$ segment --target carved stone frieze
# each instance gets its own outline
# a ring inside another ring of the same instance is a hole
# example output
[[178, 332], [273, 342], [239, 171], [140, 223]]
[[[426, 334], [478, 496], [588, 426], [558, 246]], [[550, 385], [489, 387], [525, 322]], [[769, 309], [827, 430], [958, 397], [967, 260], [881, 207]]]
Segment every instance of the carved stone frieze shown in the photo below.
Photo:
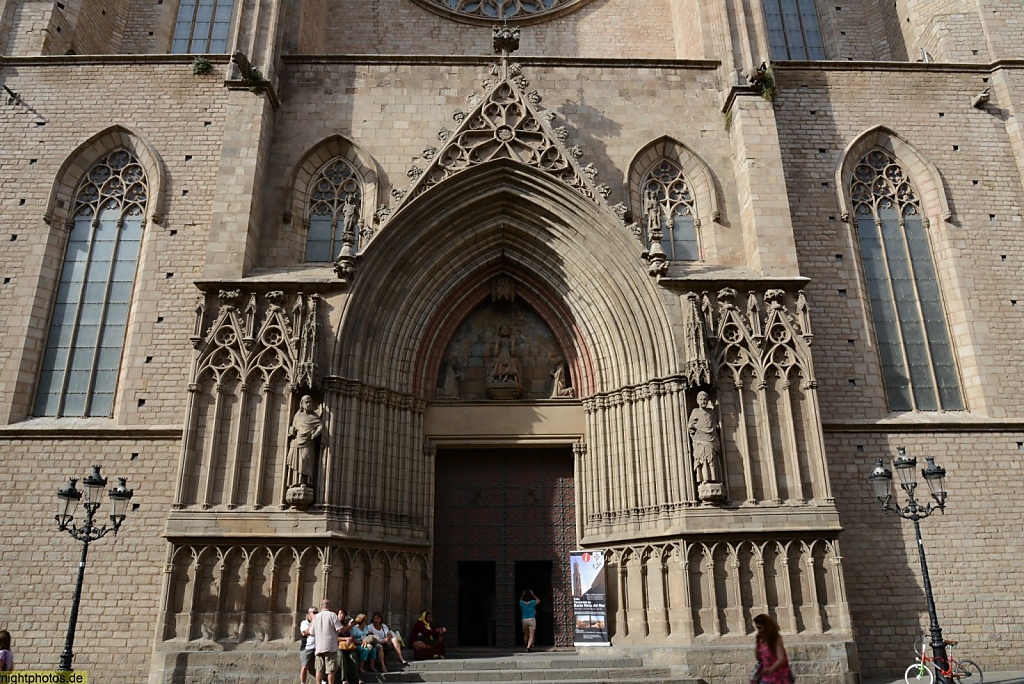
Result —
[[[268, 383], [276, 373], [282, 372], [294, 391], [320, 391], [320, 352], [323, 333], [317, 310], [319, 295], [287, 294], [281, 291], [272, 291], [261, 295], [234, 290], [219, 290], [215, 298], [212, 294], [200, 295], [195, 308], [195, 323], [191, 340], [198, 353], [192, 383], [207, 373], [213, 373], [218, 383], [226, 371], [236, 372], [246, 383], [257, 382], [258, 386]], [[209, 303], [214, 301], [218, 303], [216, 315], [204, 332]], [[292, 312], [285, 311], [288, 300], [292, 300]]]

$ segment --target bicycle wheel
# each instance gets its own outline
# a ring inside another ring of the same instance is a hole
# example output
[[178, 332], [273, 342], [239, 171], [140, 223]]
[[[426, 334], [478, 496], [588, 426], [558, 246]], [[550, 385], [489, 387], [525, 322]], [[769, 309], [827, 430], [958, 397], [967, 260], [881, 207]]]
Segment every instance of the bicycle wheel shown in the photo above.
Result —
[[934, 674], [930, 668], [920, 663], [915, 663], [907, 667], [905, 674], [905, 680], [906, 684], [933, 684], [934, 680]]
[[971, 684], [983, 684], [983, 674], [981, 669], [975, 662], [968, 660], [958, 661], [953, 673], [953, 677], [960, 682], [968, 682]]

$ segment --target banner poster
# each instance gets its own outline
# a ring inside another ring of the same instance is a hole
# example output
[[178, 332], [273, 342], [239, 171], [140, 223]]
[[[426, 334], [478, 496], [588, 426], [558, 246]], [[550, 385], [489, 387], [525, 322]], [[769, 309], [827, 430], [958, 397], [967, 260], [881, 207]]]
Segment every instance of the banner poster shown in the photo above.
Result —
[[574, 646], [610, 646], [607, 627], [607, 611], [606, 588], [604, 565], [605, 560], [604, 553], [600, 551], [572, 551], [570, 555], [572, 592], [574, 605], [575, 623]]

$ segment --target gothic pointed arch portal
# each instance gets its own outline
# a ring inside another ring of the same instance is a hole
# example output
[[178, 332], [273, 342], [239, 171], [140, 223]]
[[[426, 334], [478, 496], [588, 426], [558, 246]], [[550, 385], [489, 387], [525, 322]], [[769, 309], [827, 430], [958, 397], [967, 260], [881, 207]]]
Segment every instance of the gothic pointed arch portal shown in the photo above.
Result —
[[[430, 545], [434, 618], [447, 624], [454, 644], [468, 643], [478, 615], [459, 613], [458, 584], [460, 573], [472, 573], [479, 596], [462, 596], [461, 605], [483, 605], [491, 590], [502, 601], [494, 644], [509, 646], [515, 642], [512, 593], [527, 581], [535, 591], [546, 585], [550, 632], [540, 634], [551, 643], [570, 644], [572, 636], [568, 551], [580, 545], [580, 497], [575, 483], [585, 476], [584, 448], [590, 429], [583, 399], [671, 374], [678, 364], [667, 308], [672, 302], [649, 276], [632, 237], [611, 210], [548, 174], [510, 159], [478, 165], [444, 180], [406, 202], [366, 247], [339, 311], [338, 331], [324, 398], [327, 446], [324, 499], [354, 531], [381, 530], [384, 540]], [[455, 349], [461, 354], [454, 364], [455, 382], [445, 387], [446, 364]], [[494, 563], [489, 572], [458, 563]]]

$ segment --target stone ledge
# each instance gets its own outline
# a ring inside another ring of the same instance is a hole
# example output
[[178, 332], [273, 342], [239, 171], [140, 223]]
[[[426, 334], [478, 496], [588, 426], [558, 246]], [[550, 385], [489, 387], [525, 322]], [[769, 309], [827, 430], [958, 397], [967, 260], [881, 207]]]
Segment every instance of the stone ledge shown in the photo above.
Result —
[[839, 419], [822, 421], [823, 430], [828, 433], [859, 432], [879, 433], [914, 432], [1024, 432], [1024, 421], [1016, 421], [992, 419], [981, 417], [974, 417], [967, 413], [949, 413], [930, 415], [916, 413], [877, 419]]
[[[283, 55], [281, 59], [284, 64], [342, 64], [397, 65], [487, 66], [498, 60], [497, 56], [485, 55], [392, 55], [360, 54], [356, 55]], [[675, 70], [713, 70], [721, 67], [721, 61], [715, 60], [604, 58], [514, 55], [511, 61], [526, 66], [612, 68], [626, 69], [643, 68], [657, 68]]]
[[1002, 69], [1015, 69], [1024, 68], [1024, 60], [1006, 59], [987, 63], [904, 62], [880, 61], [772, 61], [772, 69], [776, 74], [787, 71], [876, 71], [899, 72], [936, 72], [989, 73]]
[[777, 536], [781, 534], [788, 536], [837, 532], [842, 530], [837, 509], [831, 502], [818, 504], [784, 505], [757, 504], [734, 507], [699, 505], [644, 521], [610, 523], [603, 525], [585, 523], [581, 535], [581, 545], [588, 546], [651, 540], [682, 536], [695, 538], [713, 535]]
[[[417, 549], [428, 548], [430, 543], [421, 529], [397, 523], [373, 523], [357, 520], [347, 520], [337, 513], [303, 512], [266, 507], [262, 510], [242, 509], [232, 510], [175, 509], [169, 513], [163, 537], [182, 543], [190, 541], [206, 543], [212, 540], [217, 543], [245, 543], [293, 544], [298, 542], [321, 543], [345, 542]], [[386, 532], [398, 528], [407, 530], [405, 535]]]
[[181, 439], [183, 430], [180, 426], [168, 426], [122, 425], [111, 419], [103, 418], [66, 418], [38, 417], [0, 427], [0, 438], [35, 437], [52, 436], [70, 440], [103, 437], [110, 438], [161, 439], [165, 438]]

